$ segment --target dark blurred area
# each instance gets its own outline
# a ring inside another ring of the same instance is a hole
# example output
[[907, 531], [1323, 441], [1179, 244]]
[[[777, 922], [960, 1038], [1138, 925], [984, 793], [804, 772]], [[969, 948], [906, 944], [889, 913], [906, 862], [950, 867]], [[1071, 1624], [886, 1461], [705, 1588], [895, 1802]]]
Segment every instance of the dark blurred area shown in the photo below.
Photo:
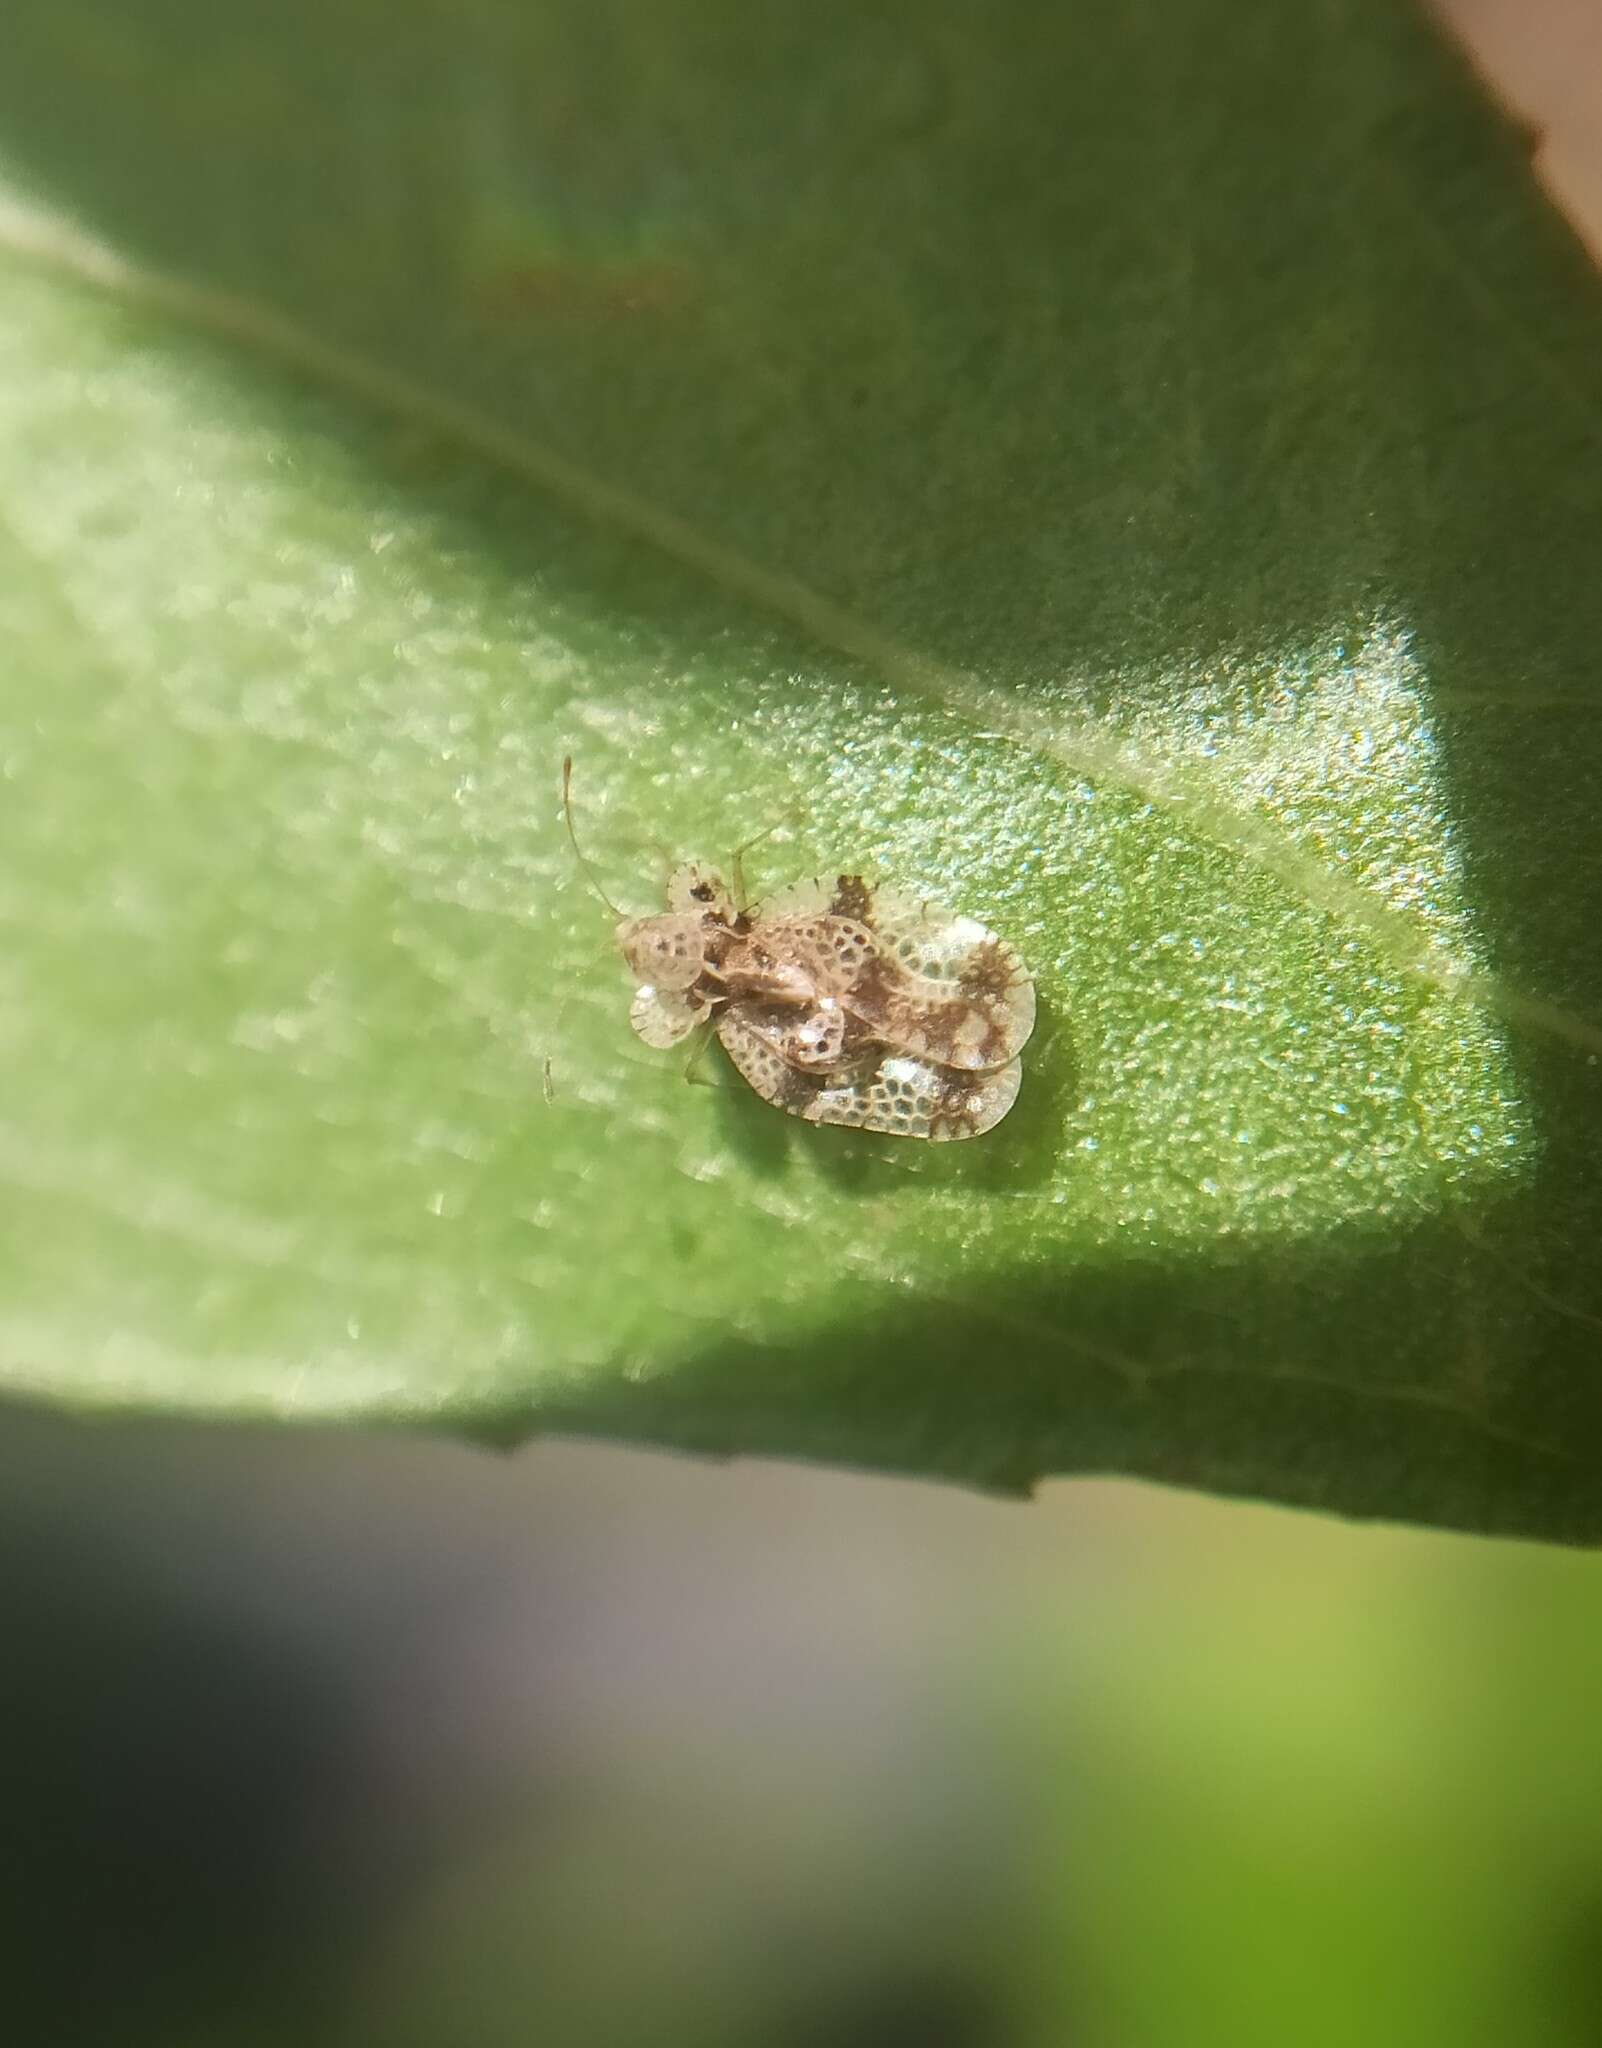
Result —
[[1062, 1483], [1029, 1505], [844, 1474], [547, 1444], [509, 1456], [407, 1441], [78, 1423], [11, 1411], [4, 1427], [1, 1748], [8, 1774], [4, 1967], [20, 2039], [84, 2044], [662, 2042], [948, 2048], [1077, 2042], [1592, 2042], [1602, 2015], [1602, 1565], [1587, 1555], [1350, 1525], [1117, 1484]]
[[927, 1660], [946, 1627], [903, 1540], [873, 1541], [874, 1483], [779, 1475], [771, 1514], [756, 1505], [775, 1478], [597, 1451], [541, 1449], [510, 1460], [454, 1449], [150, 1427], [109, 1429], [11, 1414], [5, 1431], [3, 1748], [11, 1766], [5, 1968], [36, 2038], [79, 2042], [669, 2040], [988, 2043], [1016, 2038], [999, 1950], [1019, 1901], [1015, 1804], [1001, 1757], [974, 1754], [959, 1655]]

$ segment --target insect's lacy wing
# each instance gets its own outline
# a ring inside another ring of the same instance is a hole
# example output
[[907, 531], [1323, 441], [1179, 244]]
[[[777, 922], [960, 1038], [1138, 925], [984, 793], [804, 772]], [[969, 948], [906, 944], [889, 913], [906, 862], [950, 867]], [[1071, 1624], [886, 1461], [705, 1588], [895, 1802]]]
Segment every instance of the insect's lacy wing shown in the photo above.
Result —
[[1034, 1028], [1036, 1007], [1033, 981], [1021, 957], [1009, 943], [973, 919], [906, 892], [881, 887], [873, 892], [869, 923], [877, 943], [880, 968], [859, 976], [847, 999], [855, 1015], [886, 1044], [908, 1054], [970, 1072], [1003, 1067], [1021, 1051]]
[[750, 917], [764, 944], [804, 967], [814, 981], [820, 995], [840, 996], [851, 986], [878, 948], [861, 914], [871, 900], [871, 892], [859, 876], [831, 880], [803, 878], [770, 894], [753, 906]]
[[735, 908], [732, 896], [720, 871], [705, 861], [689, 860], [674, 869], [666, 884], [666, 901], [670, 912], [693, 914], [699, 918], [709, 912], [732, 918]]
[[732, 1008], [720, 1014], [715, 1028], [733, 1064], [758, 1095], [804, 1120], [936, 1141], [947, 1141], [980, 1135], [994, 1127], [1014, 1105], [1021, 1081], [1021, 1063], [1015, 1059], [996, 1070], [967, 1074], [903, 1055], [885, 1054], [873, 1065], [847, 1073], [807, 1073], [790, 1064], [776, 1048], [772, 1034]]
[[838, 1070], [844, 1062], [847, 1015], [838, 1003], [828, 1002], [810, 1010], [788, 1005], [761, 1006], [749, 1003], [734, 1005], [725, 1014], [734, 1015], [742, 1028], [756, 1037], [787, 1065], [813, 1075]]
[[761, 898], [753, 907], [753, 916], [759, 921], [821, 918], [829, 915], [834, 890], [830, 883], [814, 877], [801, 879]]
[[825, 1084], [823, 1076], [805, 1073], [792, 1066], [777, 1049], [770, 1033], [760, 1030], [733, 1006], [719, 1014], [716, 1026], [718, 1036], [736, 1069], [758, 1095], [793, 1114], [805, 1116]]
[[643, 986], [638, 988], [631, 1002], [629, 1015], [632, 1027], [645, 1044], [657, 1049], [667, 1049], [681, 1042], [706, 1016], [706, 1005], [700, 997], [686, 992]]
[[804, 969], [819, 996], [841, 998], [853, 988], [878, 950], [874, 936], [864, 925], [841, 917], [825, 915], [764, 918], [756, 929], [756, 937], [780, 959], [792, 961]]
[[1001, 1067], [980, 1073], [962, 1072], [910, 1056], [886, 1053], [875, 1067], [855, 1075], [833, 1078], [800, 1113], [809, 1120], [934, 1141], [948, 1141], [980, 1135], [994, 1127], [1014, 1106], [1021, 1080], [1021, 1064], [1016, 1058]]
[[879, 886], [858, 873], [801, 879], [766, 897], [755, 907], [759, 915], [765, 917], [791, 917], [834, 916], [865, 924], [872, 922], [872, 908]]

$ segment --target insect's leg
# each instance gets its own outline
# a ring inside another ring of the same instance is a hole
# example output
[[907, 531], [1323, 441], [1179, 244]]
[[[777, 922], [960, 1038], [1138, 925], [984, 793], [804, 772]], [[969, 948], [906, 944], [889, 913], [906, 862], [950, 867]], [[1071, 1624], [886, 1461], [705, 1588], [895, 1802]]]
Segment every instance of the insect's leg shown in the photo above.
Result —
[[700, 1070], [713, 1035], [711, 1021], [709, 1020], [696, 1028], [692, 1035], [689, 1056], [686, 1062], [683, 1076], [686, 1084], [719, 1088], [723, 1085], [702, 1075]]
[[743, 856], [752, 848], [786, 827], [799, 823], [804, 815], [801, 804], [797, 802], [786, 807], [778, 818], [733, 849], [729, 861], [730, 871], [737, 911], [743, 911], [750, 907], [744, 872]]

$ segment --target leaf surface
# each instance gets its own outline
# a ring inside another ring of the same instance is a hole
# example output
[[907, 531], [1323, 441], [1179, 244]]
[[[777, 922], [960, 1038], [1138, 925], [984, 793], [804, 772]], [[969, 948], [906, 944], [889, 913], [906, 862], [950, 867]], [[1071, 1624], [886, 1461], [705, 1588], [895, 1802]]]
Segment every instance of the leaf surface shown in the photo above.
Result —
[[[1602, 292], [1449, 53], [1385, 0], [1264, 9], [1193, 0], [1129, 9], [578, 4], [238, 9], [17, 0], [0, 97], [0, 562], [4, 1116], [0, 1123], [0, 1375], [15, 1392], [82, 1405], [611, 1433], [720, 1451], [783, 1451], [1019, 1488], [1054, 1470], [1117, 1469], [1342, 1508], [1592, 1541], [1602, 1536], [1598, 645], [1602, 643]], [[705, 1089], [629, 1036], [626, 978], [562, 835], [558, 769], [573, 754], [580, 828], [614, 898], [652, 909], [667, 865], [780, 827], [748, 856], [756, 885], [860, 866], [994, 923], [1035, 967], [1042, 1012], [1017, 1110], [983, 1141], [937, 1148], [799, 1126], [710, 1065]]]

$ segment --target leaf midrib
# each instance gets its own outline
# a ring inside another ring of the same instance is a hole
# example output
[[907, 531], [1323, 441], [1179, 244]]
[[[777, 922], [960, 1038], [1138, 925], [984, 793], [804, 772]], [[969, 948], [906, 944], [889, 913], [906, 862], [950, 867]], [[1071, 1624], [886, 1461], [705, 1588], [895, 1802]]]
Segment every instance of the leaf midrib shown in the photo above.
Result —
[[[1192, 761], [1178, 771], [1136, 747], [1094, 716], [1079, 718], [1070, 732], [1051, 728], [971, 673], [913, 650], [791, 575], [765, 566], [710, 537], [690, 522], [490, 416], [347, 348], [328, 342], [270, 307], [138, 265], [64, 218], [0, 193], [0, 253], [173, 319], [205, 336], [224, 339], [381, 412], [438, 435], [494, 468], [543, 490], [598, 525], [640, 540], [739, 600], [783, 618], [822, 646], [866, 666], [892, 685], [928, 700], [954, 718], [1058, 761], [1075, 773], [1116, 785], [1176, 817], [1198, 839], [1263, 869], [1312, 909], [1361, 932], [1393, 969], [1438, 991], [1592, 1053], [1602, 1053], [1602, 1024], [1452, 958], [1421, 922], [1303, 852], [1273, 823], [1239, 807]], [[1543, 373], [1582, 411], [1588, 430], [1602, 439], [1602, 424], [1552, 364]]]

